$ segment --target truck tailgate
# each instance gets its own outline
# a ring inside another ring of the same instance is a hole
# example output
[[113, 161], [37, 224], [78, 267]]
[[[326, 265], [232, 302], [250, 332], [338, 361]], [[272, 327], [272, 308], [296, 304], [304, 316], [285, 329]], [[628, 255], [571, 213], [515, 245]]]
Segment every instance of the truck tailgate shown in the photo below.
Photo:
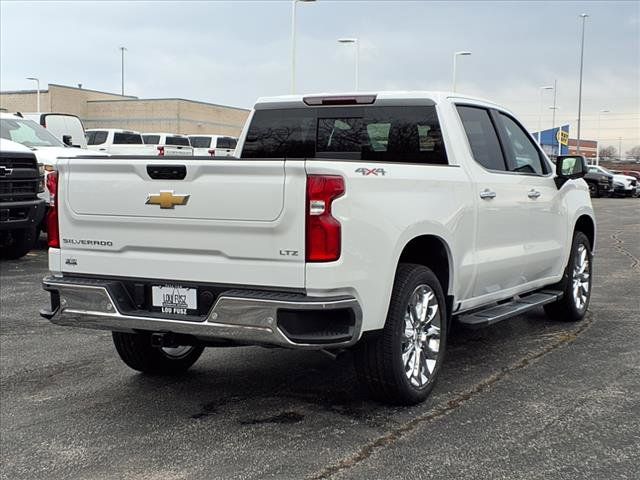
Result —
[[56, 271], [152, 279], [261, 286], [267, 285], [297, 288], [304, 288], [304, 228], [306, 175], [303, 162], [285, 162], [281, 160], [237, 160], [150, 159], [122, 158], [103, 160], [77, 158], [59, 162], [60, 264]]

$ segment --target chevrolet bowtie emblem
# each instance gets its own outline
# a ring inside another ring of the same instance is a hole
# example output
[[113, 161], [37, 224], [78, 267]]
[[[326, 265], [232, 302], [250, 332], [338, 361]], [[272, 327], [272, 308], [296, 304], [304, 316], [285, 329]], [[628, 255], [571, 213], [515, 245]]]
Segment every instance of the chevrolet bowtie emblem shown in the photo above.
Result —
[[175, 205], [186, 205], [189, 199], [190, 195], [188, 194], [176, 194], [172, 191], [160, 191], [160, 194], [148, 194], [147, 199], [145, 203], [151, 205], [159, 205], [161, 209], [173, 209]]

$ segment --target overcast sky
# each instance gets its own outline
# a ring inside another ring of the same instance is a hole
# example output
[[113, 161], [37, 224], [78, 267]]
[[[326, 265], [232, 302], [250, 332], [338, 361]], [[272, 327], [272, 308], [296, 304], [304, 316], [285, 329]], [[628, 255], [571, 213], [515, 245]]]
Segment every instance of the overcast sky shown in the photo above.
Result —
[[[352, 45], [338, 45], [338, 37], [358, 37], [361, 43], [360, 90], [420, 89], [425, 90], [451, 90], [452, 52], [469, 49], [474, 54], [458, 59], [458, 91], [494, 100], [514, 110], [532, 131], [538, 128], [539, 87], [558, 81], [558, 122], [569, 123], [574, 137], [577, 112], [580, 13], [587, 13], [583, 98], [583, 139], [596, 137], [598, 110], [607, 109], [612, 113], [602, 115], [602, 143], [618, 145], [617, 137], [623, 136], [623, 151], [640, 142], [640, 2], [498, 2], [321, 1], [297, 4], [298, 92], [351, 90], [354, 83], [354, 51]], [[258, 96], [285, 94], [289, 92], [290, 64], [291, 1], [147, 2], [24, 2], [0, 1], [0, 90], [29, 89], [35, 86], [24, 77], [39, 76], [44, 87], [49, 82], [115, 92], [120, 92], [120, 45], [126, 46], [126, 93], [146, 98], [177, 97], [249, 108]], [[551, 127], [552, 92], [545, 92], [543, 127]]]

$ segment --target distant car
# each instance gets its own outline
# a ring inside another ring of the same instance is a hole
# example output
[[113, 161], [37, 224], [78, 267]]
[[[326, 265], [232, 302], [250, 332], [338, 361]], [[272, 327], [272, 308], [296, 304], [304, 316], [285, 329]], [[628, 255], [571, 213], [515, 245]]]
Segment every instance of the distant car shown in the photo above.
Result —
[[624, 170], [620, 171], [614, 171], [614, 173], [616, 173], [633, 177], [636, 179], [636, 197], [640, 196], [640, 171], [632, 170]]
[[142, 135], [145, 145], [151, 145], [156, 147], [157, 153], [160, 156], [193, 156], [193, 149], [189, 141], [189, 137], [185, 135], [166, 133], [144, 133]]
[[194, 156], [233, 156], [236, 148], [237, 140], [236, 138], [228, 136], [216, 135], [190, 135], [189, 139], [194, 150]]
[[119, 129], [90, 129], [86, 131], [87, 148], [89, 149], [114, 155], [132, 155], [136, 156], [145, 155], [157, 155], [158, 153], [155, 147], [145, 145], [141, 134], [135, 131]]
[[609, 196], [613, 191], [613, 175], [607, 175], [607, 174], [589, 171], [583, 178], [589, 187], [590, 195], [592, 197], [598, 198], [604, 196]]
[[590, 165], [588, 168], [588, 172], [605, 174], [613, 176], [613, 195], [625, 196], [629, 197], [635, 195], [638, 182], [635, 177], [620, 174], [616, 174], [599, 165]]
[[59, 113], [51, 112], [53, 113], [22, 113], [18, 114], [24, 118], [32, 120], [44, 127], [62, 142], [69, 146], [87, 149], [87, 145], [84, 127], [79, 117], [73, 114]]

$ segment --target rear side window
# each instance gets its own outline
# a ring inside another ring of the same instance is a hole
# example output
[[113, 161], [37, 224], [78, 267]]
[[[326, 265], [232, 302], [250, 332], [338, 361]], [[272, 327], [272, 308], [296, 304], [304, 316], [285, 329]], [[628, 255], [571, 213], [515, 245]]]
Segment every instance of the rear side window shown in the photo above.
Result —
[[193, 137], [189, 137], [190, 143], [192, 147], [197, 148], [210, 148], [211, 144], [211, 137], [201, 137], [191, 136]]
[[130, 133], [114, 133], [114, 139], [113, 144], [143, 144], [142, 138], [140, 134]]
[[[294, 157], [313, 157], [379, 161], [436, 164], [447, 164], [447, 158], [435, 107], [359, 107], [278, 110], [257, 111], [250, 127], [242, 156], [246, 158]], [[258, 151], [263, 155], [256, 155]]]
[[475, 161], [490, 170], [505, 171], [506, 167], [505, 162], [496, 131], [489, 115], [488, 109], [465, 106], [458, 106], [457, 109], [467, 136]]
[[160, 136], [158, 135], [144, 135], [142, 136], [144, 144], [158, 145], [156, 144], [158, 144], [160, 140]]
[[167, 136], [166, 139], [166, 145], [188, 146], [190, 146], [189, 140], [187, 137]]
[[234, 138], [230, 137], [220, 137], [217, 139], [217, 143], [216, 148], [225, 149], [235, 149], [237, 142], [238, 141]]
[[88, 145], [98, 145], [103, 144], [107, 141], [108, 133], [107, 131], [92, 131], [86, 133], [86, 139]]

